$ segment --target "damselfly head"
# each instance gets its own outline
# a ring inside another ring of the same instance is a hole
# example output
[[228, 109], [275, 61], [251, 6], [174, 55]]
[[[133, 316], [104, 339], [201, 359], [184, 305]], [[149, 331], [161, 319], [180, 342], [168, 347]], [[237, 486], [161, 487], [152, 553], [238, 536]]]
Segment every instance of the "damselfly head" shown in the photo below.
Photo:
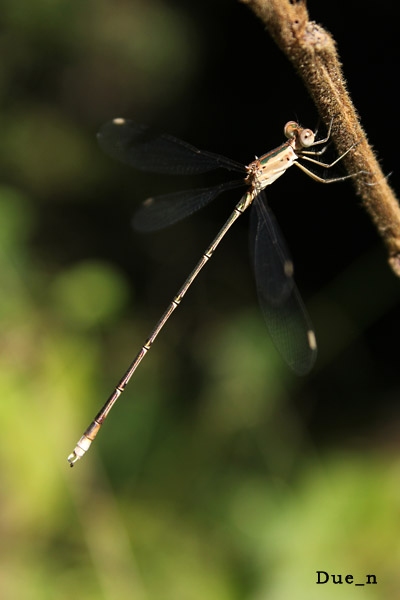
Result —
[[290, 140], [295, 139], [295, 147], [297, 151], [302, 150], [300, 149], [311, 147], [315, 142], [315, 136], [314, 132], [310, 129], [306, 129], [300, 126], [296, 121], [290, 121], [286, 123], [284, 129], [284, 133], [286, 137]]

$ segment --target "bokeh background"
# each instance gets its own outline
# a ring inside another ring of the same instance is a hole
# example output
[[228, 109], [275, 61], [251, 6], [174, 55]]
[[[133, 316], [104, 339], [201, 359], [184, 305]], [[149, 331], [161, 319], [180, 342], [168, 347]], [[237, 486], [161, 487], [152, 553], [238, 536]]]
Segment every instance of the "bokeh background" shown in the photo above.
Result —
[[[227, 194], [199, 214], [163, 232], [139, 236], [130, 226], [134, 210], [146, 196], [188, 187], [180, 178], [140, 174], [103, 156], [96, 143], [96, 131], [108, 119], [123, 116], [161, 128], [196, 145], [245, 163], [282, 142], [283, 123], [294, 118], [313, 128], [319, 118], [301, 82], [249, 9], [235, 0], [81, 0], [2, 0], [0, 40], [0, 327], [0, 596], [6, 600], [122, 599], [149, 600], [296, 600], [332, 599], [393, 600], [400, 597], [400, 512], [399, 399], [400, 283], [387, 266], [385, 250], [350, 183], [322, 187], [294, 169], [269, 189], [269, 199], [293, 254], [298, 282], [317, 331], [320, 355], [314, 370], [306, 379], [293, 376], [273, 348], [257, 304], [248, 249], [248, 215], [235, 225], [170, 321], [105, 424], [90, 452], [72, 471], [65, 460], [196, 261], [232, 209], [238, 194]], [[336, 36], [350, 90], [369, 137], [395, 189], [399, 185], [396, 78], [400, 61], [396, 5], [382, 0], [378, 12], [360, 8], [359, 2], [309, 3], [310, 15]], [[316, 585], [316, 570], [353, 575], [355, 582], [365, 582], [366, 573], [376, 574], [378, 585]], [[202, 176], [190, 184], [208, 185]]]

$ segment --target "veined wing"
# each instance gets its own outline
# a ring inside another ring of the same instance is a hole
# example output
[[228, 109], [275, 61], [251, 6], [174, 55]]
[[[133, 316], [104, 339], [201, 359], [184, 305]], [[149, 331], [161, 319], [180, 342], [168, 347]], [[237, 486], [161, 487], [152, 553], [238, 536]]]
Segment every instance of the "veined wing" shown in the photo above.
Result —
[[317, 354], [315, 336], [311, 322], [292, 275], [285, 266], [289, 256], [281, 234], [272, 213], [264, 202], [262, 197], [257, 197], [252, 208], [252, 219], [257, 219], [254, 240], [254, 253], [255, 277], [259, 302], [271, 337], [276, 347], [284, 359], [293, 371], [299, 375], [306, 375], [313, 367]]
[[159, 230], [175, 223], [189, 216], [204, 207], [217, 197], [221, 193], [230, 189], [239, 187], [245, 185], [243, 180], [227, 182], [212, 187], [181, 191], [152, 198], [148, 198], [136, 212], [133, 219], [133, 225], [136, 230], [146, 232]]
[[263, 277], [261, 282], [265, 287], [265, 294], [271, 304], [281, 304], [289, 295], [294, 285], [292, 260], [283, 235], [273, 214], [266, 201], [265, 192], [261, 192], [253, 201], [250, 222], [250, 239], [252, 244], [251, 251], [254, 265], [257, 265], [257, 272]]
[[199, 150], [193, 146], [168, 134], [158, 132], [148, 126], [123, 119], [115, 119], [102, 126], [97, 136], [99, 144], [105, 153], [113, 158], [130, 165], [140, 170], [160, 173], [184, 175], [198, 174], [220, 168], [245, 173], [246, 169], [242, 164], [214, 153]]

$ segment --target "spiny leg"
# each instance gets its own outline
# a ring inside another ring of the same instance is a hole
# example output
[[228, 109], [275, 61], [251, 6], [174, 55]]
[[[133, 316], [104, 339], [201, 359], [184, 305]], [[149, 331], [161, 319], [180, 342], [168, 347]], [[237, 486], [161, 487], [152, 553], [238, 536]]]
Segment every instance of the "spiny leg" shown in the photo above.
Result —
[[302, 150], [301, 152], [301, 156], [306, 155], [316, 156], [320, 156], [325, 153], [326, 149], [327, 150], [330, 145], [330, 143], [328, 144], [326, 144], [322, 149], [317, 151], [309, 150]]
[[[302, 158], [319, 166], [325, 168], [330, 168], [334, 166], [346, 156], [354, 147], [358, 145], [359, 142], [356, 142], [353, 144], [343, 153], [331, 163], [324, 163], [312, 158], [309, 156], [303, 156], [304, 152], [303, 151], [299, 157], [300, 158]], [[312, 153], [313, 155], [312, 151], [307, 153], [308, 154]]]
[[[326, 137], [313, 143], [313, 146], [318, 145], [324, 144], [329, 141], [331, 133], [333, 122], [334, 118], [332, 118], [330, 122], [330, 123]], [[317, 135], [317, 131], [315, 131], [315, 136]]]
[[[300, 163], [295, 161], [294, 165], [301, 169], [305, 173], [310, 177], [316, 181], [327, 184], [327, 183], [331, 183], [340, 182], [357, 176], [361, 174], [367, 174], [367, 171], [359, 171], [355, 173], [333, 178], [326, 179], [317, 175]], [[318, 161], [312, 161], [318, 163], [319, 165]]]

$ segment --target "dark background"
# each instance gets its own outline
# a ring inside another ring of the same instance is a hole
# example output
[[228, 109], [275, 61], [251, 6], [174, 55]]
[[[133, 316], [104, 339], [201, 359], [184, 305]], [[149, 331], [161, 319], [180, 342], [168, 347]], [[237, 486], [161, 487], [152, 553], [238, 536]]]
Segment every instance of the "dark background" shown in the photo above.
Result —
[[[258, 306], [249, 255], [247, 214], [236, 223], [157, 341], [85, 459], [70, 472], [65, 459], [142, 344], [150, 330], [238, 200], [237, 192], [228, 193], [194, 216], [161, 232], [145, 235], [132, 231], [131, 216], [145, 197], [213, 182], [213, 175], [187, 179], [139, 173], [104, 156], [96, 144], [96, 133], [104, 122], [119, 115], [155, 126], [200, 147], [246, 163], [283, 142], [283, 125], [293, 118], [314, 129], [319, 117], [297, 74], [247, 7], [231, 0], [202, 1], [26, 2], [2, 2], [1, 54], [0, 221], [2, 243], [1, 374], [3, 428], [1, 457], [4, 486], [2, 537], [8, 544], [4, 598], [64, 598], [78, 592], [82, 598], [250, 599], [321, 598], [314, 571], [354, 573], [361, 581], [366, 572], [377, 573], [380, 586], [364, 588], [368, 598], [394, 598], [398, 587], [398, 458], [399, 388], [397, 343], [400, 326], [400, 285], [388, 266], [385, 249], [349, 182], [323, 187], [293, 168], [268, 190], [268, 197], [293, 255], [297, 282], [318, 334], [319, 357], [314, 371], [304, 379], [293, 376], [272, 346]], [[398, 183], [397, 76], [399, 60], [397, 11], [393, 3], [382, 2], [375, 13], [350, 2], [308, 3], [311, 18], [334, 34], [356, 110], [395, 191]], [[331, 598], [332, 586], [323, 586], [324, 597]]]

